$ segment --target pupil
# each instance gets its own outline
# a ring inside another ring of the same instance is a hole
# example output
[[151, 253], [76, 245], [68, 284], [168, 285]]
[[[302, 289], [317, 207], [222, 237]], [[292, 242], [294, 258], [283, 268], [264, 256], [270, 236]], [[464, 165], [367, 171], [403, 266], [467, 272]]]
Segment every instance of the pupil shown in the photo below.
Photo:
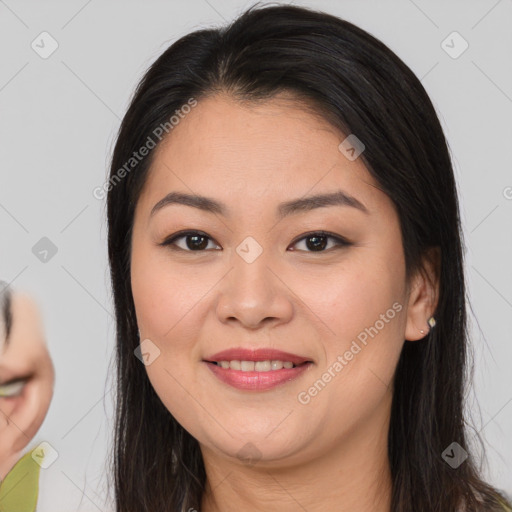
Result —
[[[316, 250], [325, 248], [326, 243], [325, 242], [327, 237], [325, 236], [311, 236], [307, 238], [307, 245], [309, 249], [313, 248], [313, 250]], [[309, 244], [308, 241], [310, 240], [314, 240], [313, 244]], [[318, 241], [321, 240], [321, 242]]]
[[[189, 235], [187, 238], [187, 244], [188, 248], [192, 250], [203, 249], [207, 246], [208, 242], [207, 243], [207, 238], [201, 235]], [[195, 245], [199, 239], [203, 239], [203, 243], [198, 245]], [[191, 244], [188, 240], [192, 240]]]

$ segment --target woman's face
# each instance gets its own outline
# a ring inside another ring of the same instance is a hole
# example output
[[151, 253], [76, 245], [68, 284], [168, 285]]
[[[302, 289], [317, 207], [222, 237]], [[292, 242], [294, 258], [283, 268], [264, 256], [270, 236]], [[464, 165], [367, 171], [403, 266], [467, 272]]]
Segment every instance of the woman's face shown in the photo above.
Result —
[[[291, 102], [273, 100], [259, 105], [243, 106], [225, 95], [201, 100], [178, 124], [159, 148], [136, 208], [132, 242], [131, 281], [147, 372], [157, 394], [174, 417], [200, 442], [202, 449], [224, 456], [259, 459], [262, 464], [280, 459], [295, 463], [327, 453], [358, 435], [381, 435], [386, 429], [391, 401], [391, 382], [404, 339], [419, 339], [428, 314], [406, 287], [404, 257], [398, 216], [390, 199], [379, 188], [360, 159], [338, 147], [345, 137], [327, 123]], [[223, 206], [215, 211], [169, 201], [151, 211], [169, 192], [204, 196]], [[328, 206], [319, 201], [286, 208], [282, 204], [337, 191], [355, 199]], [[287, 369], [293, 356], [271, 353], [272, 349], [297, 356], [297, 368]], [[200, 233], [179, 237], [171, 244], [161, 245], [183, 230]], [[211, 361], [246, 360], [244, 364], [230, 363], [227, 369]], [[215, 355], [230, 349], [246, 349], [246, 354]], [[325, 231], [347, 242], [323, 236], [317, 232]], [[281, 370], [281, 363], [265, 363], [261, 360], [288, 361]]]
[[30, 296], [17, 292], [12, 295], [11, 311], [12, 321], [8, 342], [6, 338], [6, 326], [3, 321], [0, 327], [0, 479], [3, 479], [21, 456], [21, 452], [37, 433], [46, 416], [52, 399], [55, 376], [54, 367], [47, 348], [43, 324], [38, 305]]

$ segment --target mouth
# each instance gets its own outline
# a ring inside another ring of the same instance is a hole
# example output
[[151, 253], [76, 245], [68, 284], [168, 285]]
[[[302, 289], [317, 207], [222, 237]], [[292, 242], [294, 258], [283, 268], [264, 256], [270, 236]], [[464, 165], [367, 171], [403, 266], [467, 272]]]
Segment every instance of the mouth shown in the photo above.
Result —
[[221, 361], [204, 361], [206, 362], [220, 367], [224, 369], [228, 369], [245, 372], [270, 372], [279, 370], [296, 368], [311, 363], [310, 361], [306, 361], [297, 365], [290, 361], [274, 360], [264, 360], [260, 361], [244, 360], [223, 360]]
[[263, 391], [295, 379], [315, 363], [311, 360], [305, 357], [272, 349], [249, 350], [240, 348], [223, 351], [207, 358], [203, 359], [215, 376], [223, 382], [238, 389]]
[[[218, 364], [226, 369], [229, 362], [231, 369], [246, 371], [256, 370], [251, 363], [258, 364], [256, 371], [270, 371], [285, 368], [296, 367], [308, 362], [313, 363], [313, 359], [299, 355], [270, 348], [249, 349], [241, 348], [235, 348], [222, 351], [205, 358], [204, 361]], [[231, 363], [234, 363], [234, 367], [231, 367]], [[242, 364], [238, 367], [237, 362]]]

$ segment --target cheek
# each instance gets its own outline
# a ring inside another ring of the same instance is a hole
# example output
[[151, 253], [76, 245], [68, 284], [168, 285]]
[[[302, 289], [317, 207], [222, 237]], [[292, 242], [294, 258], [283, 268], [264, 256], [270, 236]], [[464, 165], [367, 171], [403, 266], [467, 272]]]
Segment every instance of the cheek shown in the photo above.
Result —
[[[405, 328], [404, 279], [403, 262], [399, 255], [378, 253], [372, 254], [369, 249], [364, 258], [347, 260], [347, 264], [329, 275], [329, 279], [322, 280], [311, 277], [298, 294], [321, 321], [319, 325], [324, 333], [323, 344], [325, 366], [321, 365], [316, 376], [321, 382], [316, 386], [320, 391], [313, 400], [316, 407], [326, 407], [330, 404], [340, 404], [339, 415], [349, 408], [357, 416], [374, 409], [388, 391], [403, 344], [403, 332]], [[307, 384], [315, 387], [315, 378]], [[312, 389], [312, 395], [318, 392]]]
[[15, 408], [17, 407], [20, 400], [18, 397], [14, 398], [14, 397], [7, 398], [3, 396], [0, 400], [0, 409], [3, 413], [2, 418], [0, 418], [0, 426], [11, 424], [8, 420]]
[[360, 339], [364, 339], [365, 329], [376, 326], [381, 338], [393, 339], [401, 329], [404, 303], [400, 258], [386, 261], [382, 258], [348, 260], [346, 265], [340, 266], [327, 275], [325, 273], [307, 274], [307, 278], [301, 276], [294, 289], [304, 303], [314, 314], [319, 321], [318, 326], [325, 334], [325, 347], [330, 352], [343, 350], [361, 333]]
[[132, 253], [131, 270], [132, 291], [138, 324], [144, 341], [148, 339], [155, 344], [159, 351], [157, 357], [153, 345], [149, 349], [153, 362], [144, 367], [152, 386], [164, 405], [179, 423], [189, 425], [197, 421], [190, 403], [191, 375], [191, 364], [199, 364], [195, 358], [193, 339], [197, 339], [200, 322], [196, 316], [200, 310], [200, 299], [204, 292], [195, 279], [163, 257], [158, 251], [136, 248]]
[[164, 249], [163, 251], [153, 249], [135, 250], [132, 256], [131, 269], [132, 291], [138, 324], [145, 337], [156, 341], [173, 337], [187, 323], [188, 317], [197, 314], [196, 308], [205, 292], [205, 283], [198, 279], [191, 266], [172, 264], [170, 258], [166, 258]]

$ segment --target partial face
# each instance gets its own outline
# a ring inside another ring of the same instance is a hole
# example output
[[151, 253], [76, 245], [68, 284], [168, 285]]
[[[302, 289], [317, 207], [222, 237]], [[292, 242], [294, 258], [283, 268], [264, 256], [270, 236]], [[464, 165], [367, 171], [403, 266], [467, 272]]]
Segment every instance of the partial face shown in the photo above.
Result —
[[[404, 341], [407, 306], [404, 257], [398, 217], [390, 199], [379, 188], [359, 158], [352, 161], [337, 147], [346, 137], [320, 119], [290, 102], [273, 100], [258, 106], [242, 106], [224, 95], [201, 100], [173, 129], [164, 146], [160, 146], [136, 209], [132, 242], [131, 279], [137, 319], [149, 358], [146, 370], [156, 392], [173, 416], [198, 440], [203, 448], [224, 456], [241, 457], [251, 442], [263, 464], [282, 459], [290, 463], [310, 459], [344, 444], [355, 432], [381, 428], [390, 406], [392, 376]], [[214, 212], [170, 201], [151, 211], [169, 193], [203, 195], [221, 205]], [[349, 197], [340, 203], [299, 203], [296, 208], [284, 205], [318, 195], [339, 193]]]
[[12, 296], [11, 308], [12, 322], [8, 340], [5, 339], [6, 332], [5, 323], [0, 321], [0, 476], [1, 480], [17, 461], [22, 451], [38, 431], [48, 411], [53, 393], [54, 377], [54, 368], [46, 344], [42, 322], [37, 304], [29, 296], [16, 292]]

